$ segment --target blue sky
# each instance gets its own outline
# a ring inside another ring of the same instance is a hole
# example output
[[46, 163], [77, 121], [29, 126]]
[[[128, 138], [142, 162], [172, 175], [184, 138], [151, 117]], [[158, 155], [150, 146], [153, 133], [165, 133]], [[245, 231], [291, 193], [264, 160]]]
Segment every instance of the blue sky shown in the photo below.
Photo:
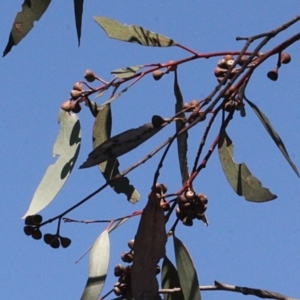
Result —
[[[26, 237], [23, 232], [23, 223], [20, 219], [27, 209], [33, 194], [48, 165], [56, 161], [52, 157], [52, 147], [59, 130], [57, 117], [60, 106], [69, 96], [69, 92], [76, 81], [82, 80], [84, 71], [90, 68], [106, 80], [111, 80], [111, 70], [123, 67], [149, 63], [165, 62], [191, 56], [183, 50], [176, 48], [149, 48], [109, 39], [93, 20], [92, 16], [106, 16], [127, 24], [135, 24], [168, 36], [181, 43], [202, 53], [221, 51], [241, 50], [243, 43], [235, 41], [235, 36], [248, 36], [271, 30], [299, 14], [298, 1], [146, 1], [85, 1], [81, 45], [77, 47], [72, 1], [53, 1], [42, 18], [24, 40], [0, 61], [0, 76], [2, 87], [0, 106], [1, 112], [1, 166], [0, 177], [2, 189], [1, 213], [2, 243], [0, 250], [1, 264], [0, 275], [2, 283], [0, 299], [77, 299], [81, 296], [88, 274], [88, 255], [77, 264], [74, 263], [90, 246], [107, 225], [62, 224], [62, 235], [72, 238], [72, 245], [67, 249], [54, 250], [42, 242]], [[235, 194], [223, 175], [217, 154], [213, 154], [207, 167], [195, 182], [196, 191], [207, 195], [209, 200], [207, 214], [210, 224], [207, 228], [200, 221], [192, 227], [178, 226], [177, 236], [186, 244], [197, 268], [200, 285], [211, 285], [215, 279], [230, 284], [273, 290], [296, 298], [300, 298], [300, 239], [299, 235], [300, 189], [299, 181], [252, 111], [247, 107], [247, 118], [235, 118], [227, 130], [235, 145], [235, 158], [237, 162], [246, 162], [251, 172], [278, 196], [277, 200], [261, 204], [250, 203]], [[296, 43], [288, 49], [293, 61], [280, 69], [278, 82], [272, 82], [265, 75], [276, 66], [276, 57], [270, 58], [255, 73], [247, 90], [248, 97], [262, 109], [284, 141], [293, 161], [300, 168], [300, 138], [299, 134], [300, 114], [298, 89], [299, 85], [300, 45]], [[155, 113], [170, 118], [174, 114], [173, 76], [166, 76], [156, 83], [149, 75], [113, 103], [113, 135], [148, 122]], [[103, 219], [120, 217], [144, 207], [160, 154], [131, 173], [129, 177], [142, 195], [141, 201], [134, 206], [108, 189], [67, 216], [76, 219]], [[67, 184], [52, 204], [42, 212], [44, 219], [57, 215], [102, 185], [104, 181], [97, 168], [77, 170], [92, 148], [92, 131], [93, 119], [86, 108], [79, 115], [82, 126], [82, 148], [75, 168]], [[204, 98], [214, 87], [216, 83], [213, 73], [218, 58], [191, 62], [181, 66], [178, 71], [180, 84], [185, 101]], [[121, 252], [127, 251], [127, 242], [134, 237], [139, 218], [133, 218], [111, 234], [111, 270], [120, 261]], [[4, 51], [15, 15], [23, 1], [1, 1], [0, 6], [1, 46]], [[133, 152], [120, 158], [121, 169], [125, 169], [144, 156], [172, 134], [174, 128], [171, 126]], [[181, 183], [175, 147], [173, 147], [160, 178], [171, 190], [177, 191]], [[189, 156], [191, 163], [205, 126], [201, 124], [190, 131]], [[242, 299], [243, 295], [224, 292], [205, 292], [202, 299]], [[266, 51], [300, 30], [300, 23], [273, 39], [266, 47]], [[103, 292], [109, 291], [116, 279], [111, 271]], [[55, 233], [56, 223], [43, 227], [43, 233]], [[219, 127], [219, 120], [215, 125], [206, 147], [212, 142]], [[173, 253], [171, 240], [168, 245], [168, 252]], [[99, 103], [109, 97], [103, 96]]]

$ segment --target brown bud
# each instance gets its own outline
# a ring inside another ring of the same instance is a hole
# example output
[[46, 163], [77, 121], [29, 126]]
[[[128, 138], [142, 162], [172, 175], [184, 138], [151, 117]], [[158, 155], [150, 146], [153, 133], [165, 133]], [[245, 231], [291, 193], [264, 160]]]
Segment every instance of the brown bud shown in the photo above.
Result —
[[176, 216], [181, 220], [183, 220], [186, 216], [186, 215], [185, 211], [182, 211], [177, 205], [176, 210]]
[[115, 266], [114, 271], [114, 275], [117, 277], [121, 276], [124, 272], [124, 267], [120, 264], [119, 264]]
[[161, 79], [164, 74], [161, 70], [156, 70], [152, 72], [152, 75], [153, 77], [156, 81]]
[[123, 293], [119, 287], [117, 286], [116, 285], [113, 289], [114, 292], [116, 296], [121, 296]]
[[231, 60], [235, 60], [234, 59], [233, 55], [228, 54], [224, 56], [223, 55], [223, 59], [227, 61]]
[[64, 111], [70, 112], [71, 110], [72, 105], [72, 101], [68, 100], [61, 105], [61, 109], [66, 110]]
[[96, 77], [92, 70], [88, 69], [89, 70], [86, 70], [84, 74], [84, 78], [89, 82], [91, 82], [95, 81]]
[[74, 100], [71, 104], [71, 111], [74, 113], [79, 113], [81, 110], [81, 106], [79, 102], [75, 101], [74, 103]]
[[123, 252], [121, 255], [121, 258], [123, 262], [130, 263], [133, 261], [133, 255], [130, 253]]
[[201, 193], [200, 192], [197, 196], [197, 198], [201, 204], [206, 205], [208, 202], [207, 196]]
[[82, 92], [83, 91], [73, 90], [75, 89], [71, 90], [70, 94], [73, 100], [75, 100], [79, 98], [80, 96], [81, 98]]
[[186, 190], [185, 197], [190, 200], [194, 199], [195, 195], [195, 192], [191, 190], [188, 190], [187, 192]]
[[32, 233], [32, 238], [38, 240], [42, 238], [42, 234], [40, 230], [41, 229], [36, 228]]
[[241, 67], [247, 60], [249, 58], [245, 55], [243, 55], [240, 59], [238, 63]]
[[81, 82], [76, 82], [73, 87], [73, 90], [82, 91], [83, 91], [83, 86]]
[[188, 208], [186, 211], [186, 217], [190, 219], [194, 219], [196, 216], [193, 208]]
[[71, 239], [70, 239], [66, 237], [60, 237], [60, 242], [62, 247], [65, 248], [69, 247], [71, 243]]
[[282, 53], [280, 57], [280, 62], [283, 64], [288, 64], [291, 60], [291, 56], [287, 53]]
[[157, 128], [163, 126], [161, 125], [165, 123], [165, 121], [161, 116], [155, 115], [152, 118], [152, 124], [154, 128]]
[[227, 71], [228, 70], [223, 68], [217, 67], [214, 69], [214, 73], [216, 77], [224, 77], [226, 75]]
[[128, 247], [131, 249], [133, 249], [134, 245], [134, 239], [130, 240], [128, 243]]
[[275, 81], [278, 79], [278, 68], [275, 68], [275, 69], [268, 72], [267, 75], [267, 76], [270, 80]]
[[32, 235], [33, 231], [34, 231], [34, 227], [27, 225], [28, 226], [24, 226], [23, 231], [24, 229], [24, 233], [28, 236]]
[[232, 101], [231, 100], [227, 101], [224, 105], [224, 110], [228, 112], [232, 112], [230, 111], [234, 110], [234, 106], [232, 105]]
[[187, 202], [188, 200], [185, 195], [179, 195], [176, 200], [178, 204], [183, 204]]
[[160, 267], [158, 264], [156, 267], [156, 275], [158, 275], [161, 271]]
[[50, 244], [51, 247], [55, 249], [59, 248], [60, 246], [60, 242], [58, 236], [54, 236], [51, 241]]
[[225, 68], [224, 69], [228, 68], [227, 62], [224, 58], [220, 60], [219, 59], [217, 66], [221, 68]]
[[192, 226], [193, 224], [193, 220], [187, 217], [185, 217], [182, 221], [183, 224], [187, 226]]

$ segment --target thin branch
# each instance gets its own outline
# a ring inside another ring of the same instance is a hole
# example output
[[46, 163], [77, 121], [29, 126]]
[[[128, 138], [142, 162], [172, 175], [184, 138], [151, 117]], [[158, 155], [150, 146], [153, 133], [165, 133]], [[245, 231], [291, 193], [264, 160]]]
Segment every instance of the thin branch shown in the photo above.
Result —
[[[288, 300], [296, 300], [295, 298], [291, 298], [287, 296], [280, 294], [279, 293], [266, 290], [252, 288], [236, 286], [232, 285], [224, 284], [218, 281], [214, 281], [215, 285], [209, 286], [199, 286], [199, 290], [204, 291], [224, 291], [235, 292], [240, 293], [244, 295], [251, 295], [266, 299]], [[171, 289], [160, 289], [159, 292], [161, 294], [171, 294], [179, 292], [182, 288], [173, 288]]]

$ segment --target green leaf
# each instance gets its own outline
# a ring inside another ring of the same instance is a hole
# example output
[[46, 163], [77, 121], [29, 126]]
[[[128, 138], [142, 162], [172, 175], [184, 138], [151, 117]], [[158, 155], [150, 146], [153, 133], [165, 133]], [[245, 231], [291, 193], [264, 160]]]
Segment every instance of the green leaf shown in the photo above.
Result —
[[87, 160], [79, 168], [86, 168], [94, 166], [106, 161], [110, 159], [115, 159], [120, 156], [134, 149], [143, 143], [161, 130], [164, 126], [169, 123], [166, 122], [155, 128], [152, 123], [147, 123], [137, 128], [128, 130], [121, 133], [107, 140], [95, 148], [89, 155]]
[[221, 129], [219, 137], [219, 156], [222, 166], [224, 172], [230, 184], [239, 196], [244, 196], [246, 200], [254, 202], [264, 202], [276, 199], [277, 197], [276, 195], [271, 193], [269, 189], [263, 187], [260, 181], [252, 175], [245, 163], [239, 164], [235, 163], [233, 157], [233, 144], [231, 140], [225, 131]]
[[141, 65], [135, 65], [137, 66], [125, 67], [127, 68], [122, 68], [115, 70], [112, 71], [111, 74], [118, 78], [127, 78], [133, 75], [139, 70], [145, 66]]
[[185, 300], [201, 300], [201, 296], [199, 286], [198, 277], [191, 258], [186, 248], [182, 242], [173, 234], [174, 245], [176, 262], [177, 266], [180, 285]]
[[104, 30], [109, 37], [115, 39], [119, 40], [133, 43], [137, 43], [141, 45], [147, 46], [166, 47], [174, 46], [177, 44], [173, 40], [167, 37], [150, 31], [139, 26], [133, 25], [124, 25], [119, 22], [115, 20], [103, 17], [94, 17], [94, 19]]
[[61, 109], [60, 108], [59, 117], [59, 123], [61, 124], [61, 128], [53, 149], [53, 156], [59, 155], [59, 156], [54, 165], [49, 166], [44, 176], [35, 192], [30, 204], [29, 209], [23, 217], [24, 218], [29, 215], [32, 215], [37, 213], [49, 205], [64, 185], [72, 170], [79, 154], [81, 139], [81, 132], [79, 119], [76, 114], [71, 114]]
[[[161, 278], [162, 282], [162, 289], [167, 289], [180, 288], [180, 283], [179, 279], [178, 272], [172, 263], [168, 258], [169, 257], [165, 256], [162, 266], [162, 274]], [[164, 300], [185, 300], [181, 289], [179, 292], [173, 293], [168, 293], [164, 294]]]
[[246, 101], [254, 111], [260, 120], [271, 137], [290, 165], [299, 178], [300, 176], [300, 175], [297, 169], [297, 168], [290, 158], [288, 153], [282, 140], [279, 135], [273, 128], [269, 120], [265, 114], [253, 103], [249, 100], [245, 98]]
[[80, 45], [81, 31], [82, 22], [83, 6], [84, 0], [74, 0], [74, 10], [75, 18], [76, 28], [78, 40], [78, 46]]
[[135, 299], [158, 299], [158, 284], [156, 275], [158, 261], [165, 256], [165, 247], [167, 240], [165, 225], [165, 218], [163, 209], [160, 205], [160, 199], [155, 192], [151, 192], [146, 206], [143, 211], [137, 232], [134, 241], [134, 251], [133, 264], [131, 268], [131, 279], [132, 297]]
[[[188, 133], [186, 130], [184, 133], [180, 134], [177, 138], [177, 145], [179, 162], [182, 180], [183, 185], [188, 179], [189, 177], [188, 169], [187, 156], [187, 151], [188, 147], [187, 145]], [[176, 114], [182, 110], [184, 105], [184, 103], [181, 91], [178, 83], [177, 72], [175, 69], [174, 86], [174, 92], [176, 99], [176, 103], [175, 108]], [[184, 128], [185, 126], [183, 122], [179, 120], [176, 120], [176, 131], [178, 131]], [[183, 112], [178, 115], [178, 117], [183, 118], [185, 118], [185, 114]]]
[[17, 13], [11, 30], [8, 42], [4, 51], [3, 56], [10, 52], [12, 47], [18, 44], [27, 34], [34, 26], [34, 21], [38, 21], [47, 9], [51, 1], [52, 0], [34, 0], [28, 1], [25, 0], [22, 6], [22, 11]]
[[[103, 107], [99, 109], [95, 120], [93, 132], [93, 149], [97, 148], [101, 144], [109, 139], [111, 135], [112, 118], [111, 113], [111, 108], [109, 103]], [[128, 200], [132, 203], [136, 203], [140, 199], [140, 195], [136, 189], [129, 183], [129, 179], [126, 177], [122, 177], [117, 180], [110, 183], [110, 185], [116, 193], [122, 193], [126, 195]], [[103, 162], [99, 166], [99, 167], [105, 179], [108, 180], [120, 174], [118, 167], [119, 163], [117, 159], [113, 158]]]
[[109, 235], [106, 229], [96, 240], [91, 250], [90, 257], [89, 271], [89, 275], [82, 297], [81, 295], [81, 300], [97, 300], [100, 293], [104, 285], [106, 278], [108, 270], [110, 254], [110, 246]]

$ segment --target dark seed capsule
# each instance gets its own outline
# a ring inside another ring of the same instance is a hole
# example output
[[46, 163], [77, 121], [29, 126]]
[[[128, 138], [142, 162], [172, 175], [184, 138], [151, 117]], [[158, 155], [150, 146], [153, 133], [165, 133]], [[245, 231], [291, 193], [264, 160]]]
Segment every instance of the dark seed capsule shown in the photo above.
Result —
[[51, 241], [50, 244], [51, 247], [55, 249], [59, 248], [60, 246], [60, 242], [58, 236], [54, 236]]
[[134, 245], [134, 239], [130, 240], [128, 243], [128, 247], [131, 249], [133, 249]]
[[36, 240], [38, 240], [42, 238], [42, 231], [41, 233], [40, 229], [36, 228], [32, 233], [32, 238]]
[[33, 222], [33, 217], [34, 216], [30, 215], [26, 217], [25, 220], [25, 225], [35, 225], [34, 220]]
[[70, 239], [66, 237], [60, 237], [60, 242], [62, 247], [65, 248], [69, 247], [71, 243], [71, 239]]
[[44, 241], [46, 244], [50, 244], [51, 242], [51, 241], [55, 235], [48, 233], [44, 235]]
[[114, 271], [114, 275], [117, 277], [121, 276], [124, 272], [124, 267], [120, 264], [119, 264], [115, 266]]
[[187, 217], [185, 217], [182, 221], [183, 224], [187, 226], [192, 226], [193, 224], [193, 220]]
[[42, 216], [37, 214], [38, 215], [33, 215], [32, 218], [35, 225], [37, 225], [41, 224], [43, 219]]
[[33, 231], [34, 231], [34, 227], [27, 225], [28, 226], [24, 226], [23, 231], [24, 229], [24, 233], [28, 236], [32, 235]]

